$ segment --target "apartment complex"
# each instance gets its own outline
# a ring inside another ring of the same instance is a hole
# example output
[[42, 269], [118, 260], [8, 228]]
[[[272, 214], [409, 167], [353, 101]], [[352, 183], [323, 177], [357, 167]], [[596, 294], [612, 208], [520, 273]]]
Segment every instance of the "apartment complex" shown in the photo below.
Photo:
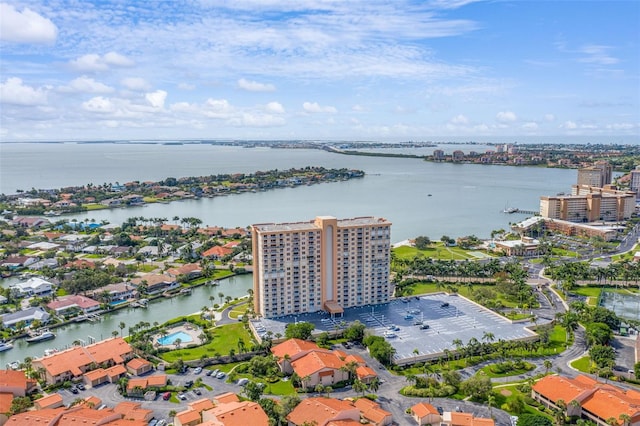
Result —
[[638, 166], [633, 170], [631, 171], [630, 176], [630, 189], [636, 193], [636, 197], [640, 199], [640, 166]]
[[540, 215], [545, 218], [552, 219], [558, 219], [573, 222], [620, 221], [628, 219], [634, 211], [636, 194], [632, 192], [585, 185], [572, 185], [572, 195], [542, 196], [540, 200]]
[[256, 224], [252, 226], [254, 297], [254, 310], [265, 318], [323, 310], [333, 314], [342, 313], [344, 308], [387, 302], [393, 292], [389, 281], [390, 263], [390, 233], [391, 223], [384, 218], [362, 217], [347, 219], [339, 219], [329, 216], [319, 216], [310, 222]]
[[593, 166], [579, 169], [578, 172], [577, 184], [582, 185], [602, 188], [611, 184], [612, 178], [612, 165], [605, 161], [598, 161]]

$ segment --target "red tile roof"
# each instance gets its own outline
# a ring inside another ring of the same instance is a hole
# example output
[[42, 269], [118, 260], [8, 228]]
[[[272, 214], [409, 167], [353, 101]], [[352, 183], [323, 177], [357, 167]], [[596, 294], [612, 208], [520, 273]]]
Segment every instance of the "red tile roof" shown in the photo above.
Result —
[[317, 426], [324, 426], [330, 421], [339, 416], [345, 420], [349, 418], [353, 420], [359, 420], [359, 411], [349, 402], [336, 399], [320, 397], [313, 397], [304, 400], [287, 416], [287, 420], [296, 425], [301, 425], [305, 422], [315, 422]]
[[425, 402], [421, 402], [416, 404], [411, 407], [411, 411], [420, 418], [422, 418], [428, 415], [433, 414], [439, 414], [436, 408], [430, 404], [429, 404]]
[[[0, 413], [9, 413], [14, 396], [12, 393], [6, 393], [2, 392], [4, 393], [0, 393]], [[60, 396], [60, 401], [62, 401], [62, 399]]]
[[311, 375], [323, 369], [327, 368], [337, 370], [346, 365], [346, 363], [338, 357], [335, 353], [322, 350], [313, 350], [291, 363], [294, 370], [299, 377], [303, 377]]
[[285, 341], [271, 348], [272, 354], [281, 359], [283, 358], [285, 354], [291, 357], [301, 352], [309, 350], [320, 349], [315, 343], [299, 339], [292, 338]]

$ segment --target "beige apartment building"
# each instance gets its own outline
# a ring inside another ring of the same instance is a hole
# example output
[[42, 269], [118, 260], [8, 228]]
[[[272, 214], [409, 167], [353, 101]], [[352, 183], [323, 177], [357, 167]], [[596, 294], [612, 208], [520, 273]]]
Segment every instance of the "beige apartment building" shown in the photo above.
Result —
[[391, 223], [384, 218], [366, 217], [339, 219], [329, 216], [318, 216], [313, 221], [292, 223], [272, 223], [252, 225], [254, 296], [254, 308], [256, 312], [266, 318], [323, 310], [332, 314], [342, 313], [344, 308], [387, 302], [392, 294], [392, 287], [389, 280], [390, 264], [390, 235]]
[[545, 218], [563, 220], [573, 222], [617, 221], [627, 220], [635, 210], [635, 193], [628, 191], [620, 191], [613, 189], [583, 185], [573, 185], [571, 195], [551, 196], [541, 196], [540, 201], [540, 215]]
[[598, 161], [593, 166], [584, 168], [578, 170], [577, 184], [586, 186], [602, 188], [612, 183], [612, 174], [613, 170], [611, 164], [605, 161]]

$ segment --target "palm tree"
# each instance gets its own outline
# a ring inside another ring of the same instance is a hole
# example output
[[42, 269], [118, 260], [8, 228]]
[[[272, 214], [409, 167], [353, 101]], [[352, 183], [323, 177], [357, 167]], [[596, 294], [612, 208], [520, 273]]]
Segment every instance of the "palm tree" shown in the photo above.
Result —
[[125, 327], [126, 329], [126, 324], [124, 322], [120, 322], [118, 326], [120, 330], [120, 335], [122, 338], [122, 331]]
[[223, 302], [224, 295], [221, 291], [220, 293], [219, 291], [218, 296], [220, 299], [220, 303], [222, 306]]
[[174, 344], [177, 350], [179, 348], [181, 343], [182, 343], [182, 340], [180, 338], [176, 338], [178, 339], [175, 339]]
[[619, 419], [623, 422], [623, 426], [627, 426], [630, 425], [631, 421], [631, 416], [625, 413], [624, 413], [619, 416]]
[[374, 377], [370, 382], [369, 384], [369, 388], [375, 393], [379, 389], [381, 382], [380, 384], [380, 380], [378, 377]]
[[495, 396], [493, 395], [488, 395], [487, 400], [488, 408], [489, 406], [490, 417], [494, 417], [492, 415], [492, 408], [495, 404]]
[[551, 361], [547, 359], [548, 360], [544, 360], [543, 364], [545, 368], [545, 375], [547, 375], [548, 374], [550, 369], [551, 369], [553, 365]]

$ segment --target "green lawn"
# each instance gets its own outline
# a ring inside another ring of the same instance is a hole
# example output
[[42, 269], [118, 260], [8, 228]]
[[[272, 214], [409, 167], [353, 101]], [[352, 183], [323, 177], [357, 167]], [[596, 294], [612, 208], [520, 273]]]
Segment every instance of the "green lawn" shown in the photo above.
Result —
[[572, 362], [571, 365], [574, 368], [582, 372], [589, 373], [591, 372], [591, 368], [592, 364], [591, 360], [589, 356], [584, 356]]
[[203, 356], [212, 357], [217, 353], [221, 355], [228, 355], [233, 348], [236, 353], [238, 352], [238, 342], [241, 338], [244, 340], [246, 348], [251, 347], [253, 340], [249, 333], [244, 327], [243, 323], [238, 323], [215, 327], [212, 331], [214, 336], [211, 342], [195, 348], [187, 348], [175, 350], [161, 354], [161, 357], [168, 362], [174, 362], [180, 358], [186, 361], [199, 359]]
[[95, 203], [92, 203], [88, 204], [83, 204], [82, 207], [87, 209], [88, 211], [99, 210], [108, 208], [107, 206], [100, 204]]
[[535, 367], [534, 365], [529, 363], [525, 363], [525, 368], [521, 369], [515, 369], [502, 373], [497, 373], [492, 370], [493, 365], [488, 365], [480, 369], [485, 375], [491, 378], [507, 377], [512, 376], [523, 374], [534, 369]]
[[[495, 398], [495, 407], [501, 408], [504, 404], [513, 399], [518, 395], [520, 395], [525, 398], [529, 396], [524, 394], [518, 389], [518, 384], [507, 386], [502, 386], [498, 388], [494, 387], [493, 394]], [[551, 420], [552, 418], [551, 416], [545, 413], [540, 411], [535, 407], [525, 404], [525, 408], [523, 413], [509, 413], [513, 415], [529, 414], [533, 414], [540, 415], [547, 418]]]
[[[411, 286], [414, 295], [426, 294], [439, 292], [448, 291], [447, 287], [452, 284], [458, 288], [458, 293], [474, 301], [474, 299], [471, 293], [471, 289], [488, 288], [495, 290], [495, 285], [489, 284], [472, 284], [470, 289], [468, 285], [462, 282], [458, 283], [450, 283], [444, 282], [440, 283], [426, 282], [419, 282]], [[498, 298], [506, 308], [516, 308], [518, 304], [505, 299], [498, 293]], [[531, 315], [524, 315], [523, 318], [530, 316]], [[519, 315], [518, 318], [511, 318], [514, 319], [519, 319]]]
[[470, 252], [455, 246], [446, 248], [442, 242], [434, 242], [430, 247], [424, 250], [420, 250], [411, 246], [400, 246], [393, 249], [392, 250], [395, 256], [400, 259], [412, 259], [419, 254], [430, 258], [447, 260], [451, 259], [458, 260], [470, 259], [473, 260], [478, 258], [468, 253]]
[[246, 303], [242, 303], [240, 304], [235, 306], [229, 313], [229, 317], [233, 319], [237, 319], [240, 315], [244, 315], [248, 309], [250, 304]]

